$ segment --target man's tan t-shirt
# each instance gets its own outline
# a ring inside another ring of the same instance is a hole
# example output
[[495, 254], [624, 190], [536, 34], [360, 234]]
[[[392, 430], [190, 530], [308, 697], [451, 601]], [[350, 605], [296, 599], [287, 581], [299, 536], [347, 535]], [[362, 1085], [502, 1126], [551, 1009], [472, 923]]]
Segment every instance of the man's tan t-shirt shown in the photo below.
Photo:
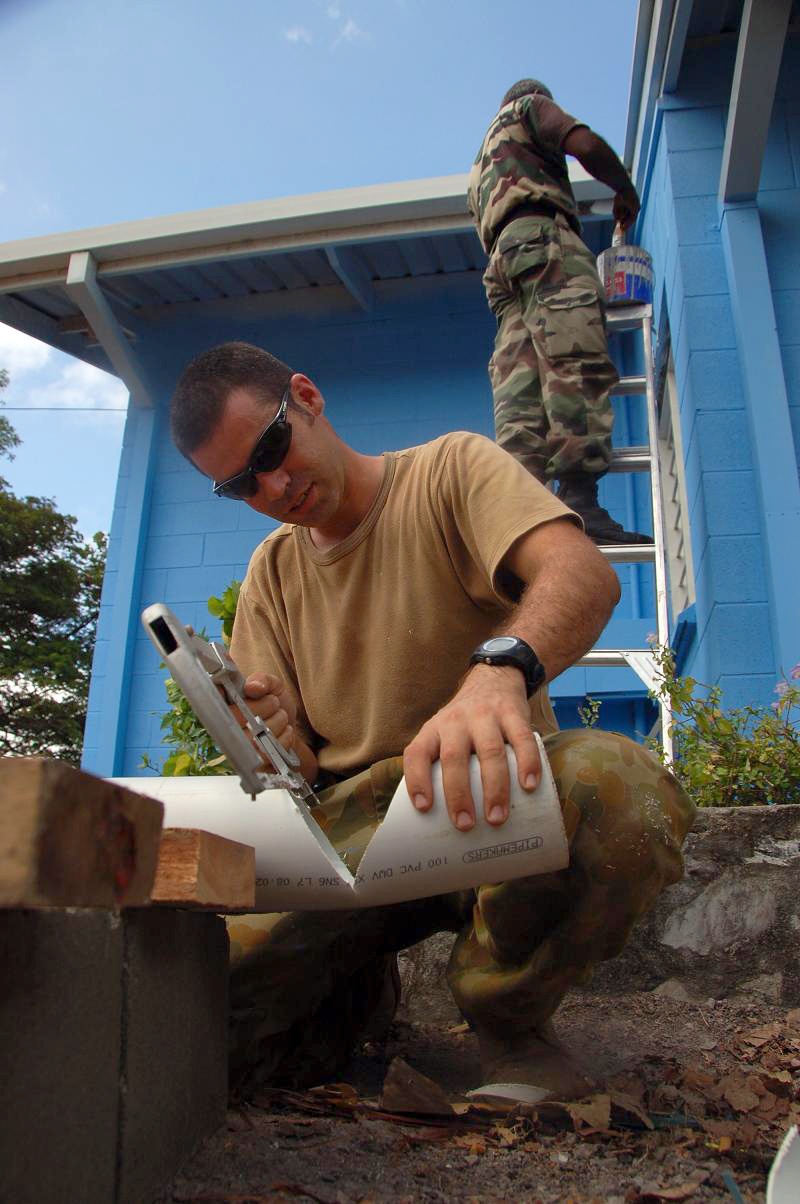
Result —
[[[503, 624], [513, 607], [520, 584], [500, 571], [505, 554], [519, 537], [546, 520], [567, 516], [580, 521], [509, 455], [483, 436], [457, 432], [405, 451], [386, 453], [383, 481], [375, 501], [356, 531], [330, 550], [318, 551], [305, 527], [284, 525], [269, 535], [253, 554], [241, 591], [231, 645], [232, 656], [245, 675], [258, 671], [276, 672], [287, 682], [297, 701], [299, 733], [318, 754], [320, 769], [346, 776], [386, 757], [400, 754], [421, 727], [453, 694], [475, 647]], [[544, 735], [558, 728], [544, 688], [530, 700], [533, 726]]]

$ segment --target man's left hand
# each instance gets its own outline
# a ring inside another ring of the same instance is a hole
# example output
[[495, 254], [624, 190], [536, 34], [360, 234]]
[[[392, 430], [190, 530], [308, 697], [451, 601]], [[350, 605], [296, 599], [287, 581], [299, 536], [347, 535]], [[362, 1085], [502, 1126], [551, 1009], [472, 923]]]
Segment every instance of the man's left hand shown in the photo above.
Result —
[[404, 767], [406, 786], [417, 810], [428, 811], [433, 804], [431, 765], [438, 759], [441, 763], [445, 798], [448, 812], [455, 827], [465, 832], [475, 824], [475, 803], [470, 790], [469, 775], [469, 757], [476, 752], [480, 763], [485, 817], [490, 824], [499, 825], [507, 820], [509, 809], [509, 776], [505, 745], [510, 743], [515, 753], [520, 786], [531, 791], [539, 784], [541, 770], [538, 748], [530, 727], [530, 713], [523, 676], [516, 667], [475, 665], [470, 671], [455, 696], [423, 726], [404, 752]]

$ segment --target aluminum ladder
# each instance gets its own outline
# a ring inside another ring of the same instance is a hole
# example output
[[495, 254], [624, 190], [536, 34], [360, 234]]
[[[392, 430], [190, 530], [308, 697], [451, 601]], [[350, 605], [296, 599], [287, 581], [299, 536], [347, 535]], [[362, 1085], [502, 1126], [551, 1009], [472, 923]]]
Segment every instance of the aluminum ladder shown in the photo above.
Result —
[[[649, 472], [653, 525], [653, 544], [625, 545], [602, 545], [599, 549], [608, 560], [615, 563], [652, 563], [655, 577], [655, 634], [659, 646], [669, 642], [666, 553], [660, 465], [658, 451], [659, 424], [652, 339], [652, 306], [644, 305], [609, 306], [607, 310], [608, 333], [640, 332], [644, 375], [622, 377], [612, 391], [612, 396], [635, 395], [644, 397], [646, 405], [648, 444], [614, 449], [609, 472]], [[592, 649], [578, 662], [581, 666], [630, 667], [650, 691], [658, 684], [655, 659], [651, 648]], [[667, 701], [659, 700], [661, 741], [668, 764], [673, 760], [673, 742], [670, 735], [671, 709]]]

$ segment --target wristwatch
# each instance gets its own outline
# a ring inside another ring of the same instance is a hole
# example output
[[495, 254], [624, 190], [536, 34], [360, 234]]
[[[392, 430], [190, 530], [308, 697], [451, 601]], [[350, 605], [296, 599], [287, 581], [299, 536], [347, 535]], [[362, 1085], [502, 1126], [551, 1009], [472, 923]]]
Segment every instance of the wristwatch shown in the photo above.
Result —
[[470, 665], [481, 663], [491, 665], [511, 665], [519, 669], [525, 678], [527, 697], [531, 697], [546, 679], [546, 672], [533, 649], [522, 639], [508, 635], [489, 638], [477, 647], [470, 658]]

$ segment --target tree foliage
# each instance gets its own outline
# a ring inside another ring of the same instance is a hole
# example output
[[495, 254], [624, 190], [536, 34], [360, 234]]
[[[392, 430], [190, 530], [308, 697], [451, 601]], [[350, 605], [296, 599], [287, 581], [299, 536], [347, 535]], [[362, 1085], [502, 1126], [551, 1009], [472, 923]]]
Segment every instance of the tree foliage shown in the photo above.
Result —
[[[17, 497], [0, 476], [0, 755], [45, 755], [79, 763], [107, 538], [100, 532], [87, 542], [78, 531], [74, 517], [60, 514], [51, 500], [41, 497]], [[0, 417], [0, 455], [9, 456], [20, 439], [7, 419]]]

